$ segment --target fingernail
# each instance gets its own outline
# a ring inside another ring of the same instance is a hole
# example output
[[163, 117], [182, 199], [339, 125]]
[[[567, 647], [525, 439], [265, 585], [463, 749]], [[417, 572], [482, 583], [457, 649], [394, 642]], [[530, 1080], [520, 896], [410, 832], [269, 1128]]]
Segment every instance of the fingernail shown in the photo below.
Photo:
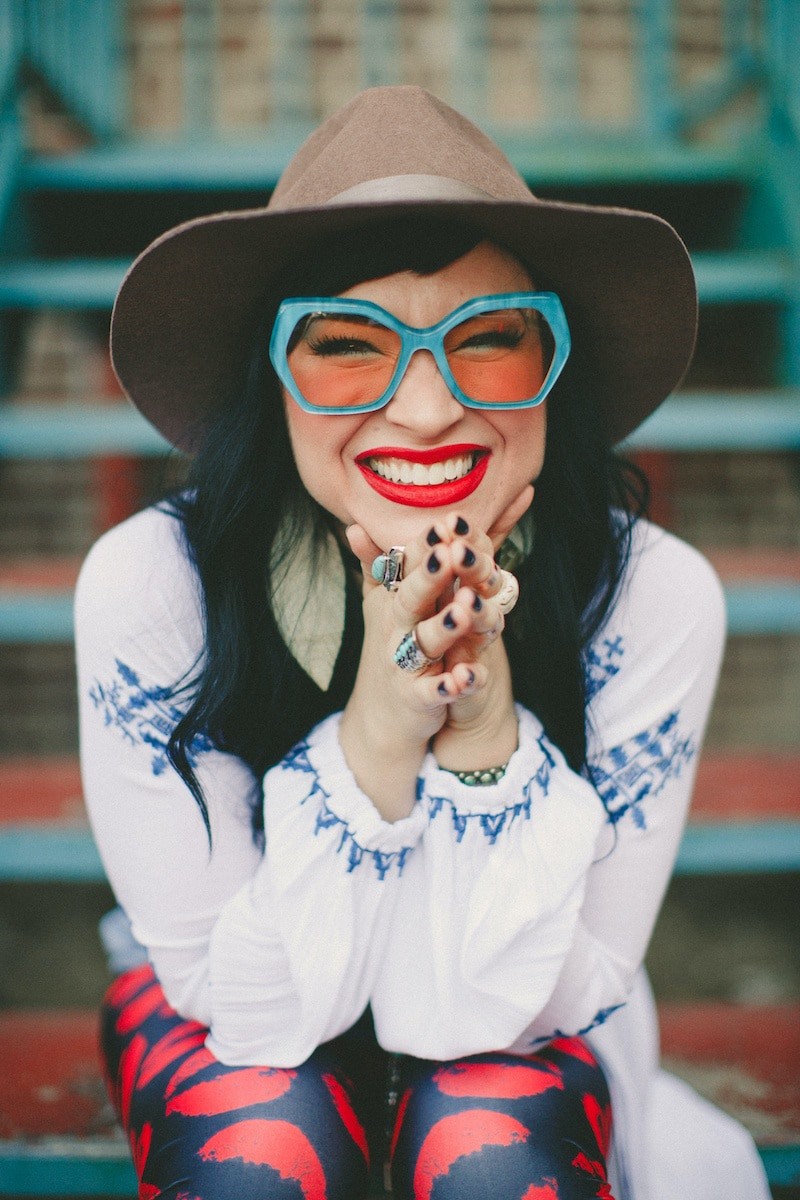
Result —
[[427, 568], [430, 573], [437, 573], [441, 565], [435, 553], [432, 553], [427, 561]]
[[440, 696], [447, 696], [448, 692], [446, 684], [442, 681], [438, 686], [437, 691]]
[[469, 531], [469, 525], [463, 518], [459, 516], [455, 525], [455, 532], [462, 536], [466, 535]]
[[434, 546], [441, 542], [441, 539], [434, 528], [432, 526], [427, 535], [426, 539], [428, 546]]
[[476, 561], [476, 556], [474, 552], [471, 548], [467, 547], [462, 558], [462, 565], [468, 568], [474, 565]]
[[474, 673], [471, 669], [468, 674], [468, 687], [475, 683], [475, 677]]
[[480, 597], [476, 595], [473, 601], [472, 607], [475, 612], [480, 612], [483, 606], [483, 603]]
[[456, 622], [451, 612], [449, 610], [445, 615], [443, 622], [446, 629], [453, 630], [456, 628]]

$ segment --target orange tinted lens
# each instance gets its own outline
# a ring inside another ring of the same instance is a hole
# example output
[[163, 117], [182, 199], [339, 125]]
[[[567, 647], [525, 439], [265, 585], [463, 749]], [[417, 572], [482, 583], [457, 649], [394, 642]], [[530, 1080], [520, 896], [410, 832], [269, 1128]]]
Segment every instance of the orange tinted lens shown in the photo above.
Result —
[[553, 360], [555, 347], [552, 331], [543, 316], [536, 309], [514, 308], [481, 313], [462, 322], [446, 335], [444, 344], [447, 359], [456, 382], [463, 393], [471, 399], [483, 403], [514, 403], [533, 399], [540, 391], [546, 379]]
[[372, 403], [381, 396], [388, 386], [399, 357], [401, 340], [396, 332], [361, 316], [344, 314], [312, 314], [301, 319], [290, 337], [287, 359], [292, 376], [303, 397], [316, 407], [347, 408]]

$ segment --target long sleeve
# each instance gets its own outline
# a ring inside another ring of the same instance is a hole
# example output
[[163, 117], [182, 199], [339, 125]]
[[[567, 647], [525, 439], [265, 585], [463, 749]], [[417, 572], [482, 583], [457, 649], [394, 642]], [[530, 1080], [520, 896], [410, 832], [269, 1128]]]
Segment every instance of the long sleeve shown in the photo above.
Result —
[[200, 738], [190, 753], [207, 802], [212, 850], [195, 800], [166, 758], [166, 744], [181, 711], [172, 686], [195, 668], [202, 648], [202, 625], [196, 582], [185, 557], [175, 520], [151, 509], [102, 538], [85, 562], [75, 599], [84, 789], [94, 834], [111, 884], [154, 968], [169, 1001], [181, 1014], [211, 1025], [210, 1047], [223, 1061], [291, 1066], [303, 1061], [321, 1043], [352, 1025], [367, 1004], [383, 918], [405, 862], [425, 823], [418, 806], [404, 822], [385, 823], [349, 773], [338, 743], [338, 717], [321, 724], [264, 781], [266, 850], [262, 855], [252, 836], [252, 809], [258, 790], [247, 765]]
[[635, 544], [629, 577], [611, 619], [593, 647], [589, 671], [593, 733], [589, 745], [589, 774], [606, 808], [607, 820], [597, 861], [591, 867], [575, 939], [550, 1000], [525, 1033], [519, 1048], [530, 1049], [558, 1032], [576, 1033], [602, 1023], [627, 998], [635, 975], [643, 961], [673, 868], [688, 814], [701, 747], [721, 663], [725, 628], [724, 596], [716, 575], [701, 554], [659, 529], [642, 524]]
[[182, 548], [177, 520], [151, 508], [112, 530], [94, 546], [82, 568], [76, 592], [75, 619], [83, 789], [94, 835], [111, 887], [130, 920], [134, 936], [146, 950], [170, 1003], [183, 1015], [208, 1022], [208, 938], [223, 906], [253, 873], [261, 857], [252, 837], [251, 807], [257, 793], [256, 781], [244, 763], [198, 738], [189, 753], [207, 801], [213, 844], [212, 854], [197, 804], [166, 757], [167, 740], [181, 714], [180, 699], [172, 696], [172, 686], [196, 668], [202, 648], [202, 617], [197, 585]]
[[389, 946], [372, 998], [377, 1035], [386, 1048], [431, 1058], [451, 1058], [509, 1046], [547, 1001], [573, 939], [589, 868], [605, 813], [593, 786], [569, 769], [560, 753], [544, 738], [539, 720], [519, 707], [519, 745], [501, 782], [482, 788], [468, 787], [427, 757], [422, 776], [422, 802], [429, 818], [421, 843], [404, 872], [401, 894], [392, 912]]
[[426, 822], [419, 803], [405, 819], [387, 824], [353, 779], [338, 743], [339, 714], [319, 724], [265, 779], [264, 800], [266, 852], [249, 885], [240, 890], [217, 923], [211, 938], [211, 1038], [208, 1046], [227, 1063], [267, 1062], [279, 1066], [302, 1063], [316, 1047], [348, 1029], [364, 1011], [387, 946], [387, 931], [402, 881]]
[[536, 717], [521, 710], [519, 747], [503, 780], [489, 788], [467, 788], [428, 760], [424, 773], [422, 798], [430, 823], [404, 876], [401, 896], [392, 913], [391, 947], [373, 993], [376, 1026], [382, 1045], [426, 1057], [450, 1057], [506, 1047], [525, 1053], [558, 1034], [582, 1032], [603, 1021], [626, 999], [643, 958], [674, 862], [686, 816], [698, 753], [719, 668], [724, 620], [721, 589], [706, 561], [675, 538], [641, 523], [623, 589], [589, 656], [592, 728], [589, 777], [575, 775], [544, 737]]

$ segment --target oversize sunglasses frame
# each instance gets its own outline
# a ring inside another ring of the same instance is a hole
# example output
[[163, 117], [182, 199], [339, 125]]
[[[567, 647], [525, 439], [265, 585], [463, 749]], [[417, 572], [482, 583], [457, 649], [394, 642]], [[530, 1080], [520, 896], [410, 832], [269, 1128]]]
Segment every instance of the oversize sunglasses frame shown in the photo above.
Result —
[[[467, 408], [501, 410], [532, 408], [542, 403], [559, 377], [570, 353], [571, 339], [564, 309], [558, 296], [551, 292], [519, 292], [478, 297], [462, 304], [434, 325], [423, 328], [411, 327], [372, 301], [339, 297], [311, 297], [286, 299], [280, 305], [271, 335], [269, 351], [271, 362], [281, 382], [298, 405], [306, 412], [324, 415], [353, 415], [376, 411], [389, 403], [402, 379], [414, 353], [423, 349], [431, 353], [450, 391]], [[396, 367], [386, 388], [378, 398], [366, 404], [341, 407], [328, 407], [311, 404], [300, 392], [290, 370], [287, 351], [294, 331], [304, 317], [340, 313], [358, 315], [377, 322], [399, 334], [401, 347]], [[458, 386], [448, 363], [444, 347], [444, 337], [458, 324], [482, 312], [503, 310], [512, 308], [528, 308], [536, 310], [548, 324], [554, 340], [553, 360], [542, 385], [535, 396], [521, 401], [477, 401], [466, 395]]]

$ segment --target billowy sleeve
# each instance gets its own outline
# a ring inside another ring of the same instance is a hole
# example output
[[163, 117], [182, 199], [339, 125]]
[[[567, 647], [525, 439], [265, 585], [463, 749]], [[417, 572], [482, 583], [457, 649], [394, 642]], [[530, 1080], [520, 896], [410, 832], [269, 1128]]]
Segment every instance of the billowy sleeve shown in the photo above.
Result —
[[586, 1032], [624, 1004], [644, 955], [674, 862], [686, 818], [699, 751], [718, 672], [724, 633], [724, 607], [720, 586], [705, 559], [676, 539], [642, 522], [620, 596], [590, 652], [588, 671], [592, 726], [587, 773], [576, 775], [545, 737], [535, 716], [520, 709], [519, 746], [503, 779], [488, 787], [467, 787], [428, 758], [423, 776], [422, 798], [429, 824], [402, 880], [401, 896], [391, 913], [390, 946], [372, 996], [376, 1027], [382, 1045], [423, 1057], [446, 1058], [506, 1048], [525, 1054], [556, 1035]]
[[254, 840], [252, 815], [260, 790], [247, 764], [199, 736], [188, 752], [205, 797], [211, 830], [211, 847], [197, 804], [167, 757], [167, 742], [183, 711], [176, 681], [191, 678], [203, 655], [203, 621], [198, 589], [175, 519], [153, 508], [101, 538], [84, 563], [76, 594], [75, 616], [84, 792], [93, 831], [110, 883], [171, 1004], [181, 1014], [211, 1026], [209, 1046], [223, 1062], [293, 1066], [305, 1060], [318, 1045], [353, 1025], [367, 1004], [382, 926], [406, 858], [421, 834], [425, 819], [418, 805], [403, 822], [385, 823], [349, 773], [337, 741], [338, 717], [320, 727], [265, 778], [266, 851]]

